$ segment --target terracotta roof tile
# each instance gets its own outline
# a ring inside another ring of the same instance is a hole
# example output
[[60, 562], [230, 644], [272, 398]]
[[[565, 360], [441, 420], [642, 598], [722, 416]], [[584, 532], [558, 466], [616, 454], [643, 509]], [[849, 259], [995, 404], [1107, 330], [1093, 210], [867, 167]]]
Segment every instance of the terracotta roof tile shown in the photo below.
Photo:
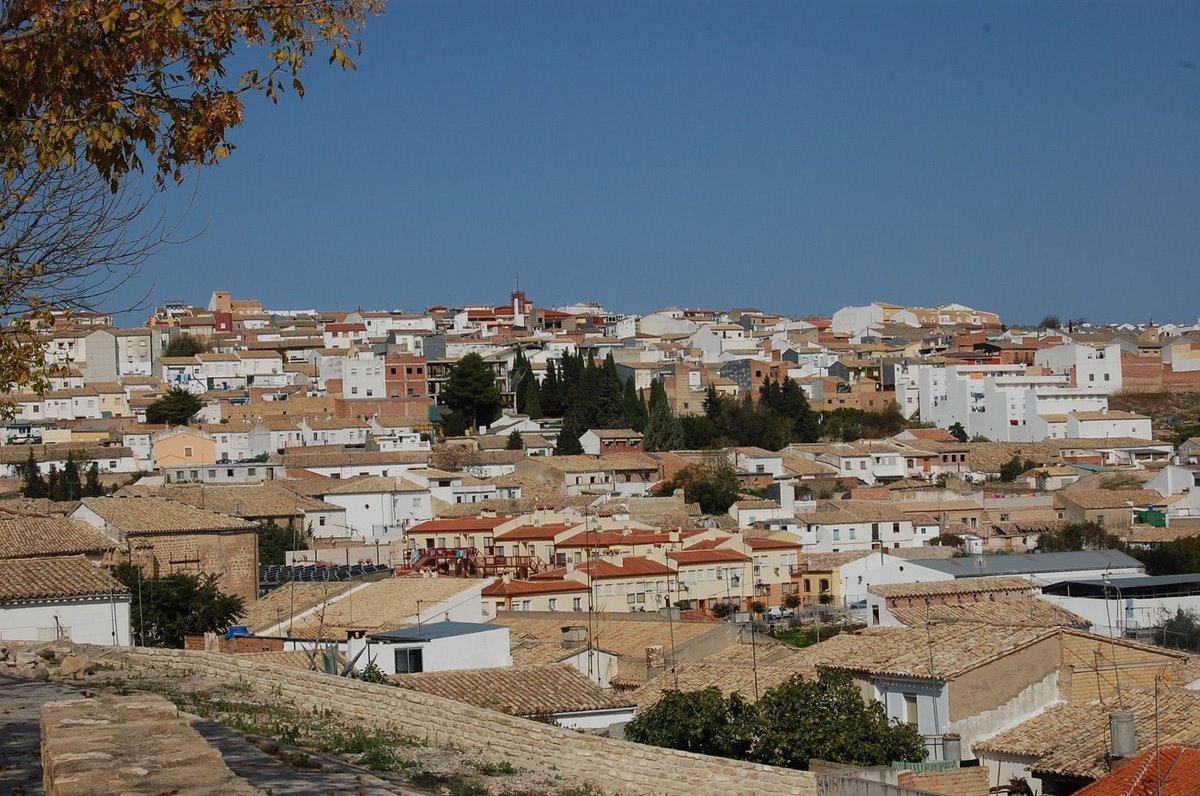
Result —
[[129, 591], [106, 571], [83, 556], [71, 556], [34, 559], [0, 560], [0, 603], [12, 601], [46, 599], [116, 594], [124, 594]]
[[517, 667], [435, 672], [393, 676], [392, 681], [403, 687], [515, 716], [538, 717], [570, 712], [616, 710], [633, 706], [631, 700], [600, 687], [569, 665], [550, 664]]
[[0, 558], [9, 559], [102, 552], [115, 548], [118, 544], [85, 521], [65, 518], [47, 518], [20, 517], [0, 520]]

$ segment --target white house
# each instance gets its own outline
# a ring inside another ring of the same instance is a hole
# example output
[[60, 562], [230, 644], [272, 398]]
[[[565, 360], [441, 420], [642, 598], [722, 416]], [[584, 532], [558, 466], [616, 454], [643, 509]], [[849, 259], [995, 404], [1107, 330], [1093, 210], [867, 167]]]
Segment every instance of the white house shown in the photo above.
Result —
[[314, 528], [314, 535], [343, 536], [356, 536], [369, 540], [377, 539], [388, 542], [403, 538], [408, 527], [432, 518], [431, 494], [429, 490], [391, 476], [376, 476], [353, 480], [331, 488], [321, 496], [325, 502], [344, 508], [346, 513], [346, 529], [330, 529], [338, 532], [321, 534], [321, 528]]
[[349, 639], [348, 644], [348, 658], [353, 660], [364, 647], [366, 651], [359, 659], [362, 666], [374, 662], [387, 675], [467, 669], [480, 669], [512, 666], [508, 627], [503, 625], [452, 621], [439, 621], [373, 634], [361, 639]]
[[53, 641], [65, 638], [80, 643], [125, 646], [130, 645], [130, 594], [124, 586], [85, 556], [0, 560], [0, 640]]

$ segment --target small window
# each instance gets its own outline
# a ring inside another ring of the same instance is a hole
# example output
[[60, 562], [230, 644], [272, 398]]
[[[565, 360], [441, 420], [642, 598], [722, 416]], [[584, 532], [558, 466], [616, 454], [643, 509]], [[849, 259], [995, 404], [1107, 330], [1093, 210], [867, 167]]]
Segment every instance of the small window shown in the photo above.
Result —
[[417, 673], [423, 671], [423, 657], [421, 649], [401, 649], [395, 651], [395, 667], [396, 673]]
[[904, 706], [904, 723], [912, 725], [918, 725], [918, 709], [917, 698], [915, 694], [903, 694]]
[[558, 602], [556, 598], [549, 598], [549, 611], [556, 611], [558, 608]]

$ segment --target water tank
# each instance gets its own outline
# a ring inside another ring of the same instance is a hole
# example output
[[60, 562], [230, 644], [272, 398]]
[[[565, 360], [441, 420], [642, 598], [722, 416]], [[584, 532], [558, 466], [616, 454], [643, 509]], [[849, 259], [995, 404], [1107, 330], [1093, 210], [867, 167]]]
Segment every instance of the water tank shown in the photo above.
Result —
[[1114, 759], [1131, 757], [1136, 754], [1137, 746], [1135, 731], [1135, 722], [1134, 711], [1115, 711], [1110, 714], [1110, 726], [1112, 743], [1111, 748], [1111, 755]]

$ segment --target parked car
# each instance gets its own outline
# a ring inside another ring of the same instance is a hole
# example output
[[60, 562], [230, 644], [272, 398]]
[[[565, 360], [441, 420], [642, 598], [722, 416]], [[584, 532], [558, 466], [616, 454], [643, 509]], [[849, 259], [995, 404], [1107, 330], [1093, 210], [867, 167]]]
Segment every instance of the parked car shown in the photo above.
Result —
[[792, 610], [785, 607], [773, 607], [768, 609], [766, 616], [769, 620], [776, 620], [790, 618], [795, 614]]
[[856, 611], [864, 611], [867, 609], [868, 603], [866, 599], [862, 599], [851, 603], [848, 606], [849, 610]]

